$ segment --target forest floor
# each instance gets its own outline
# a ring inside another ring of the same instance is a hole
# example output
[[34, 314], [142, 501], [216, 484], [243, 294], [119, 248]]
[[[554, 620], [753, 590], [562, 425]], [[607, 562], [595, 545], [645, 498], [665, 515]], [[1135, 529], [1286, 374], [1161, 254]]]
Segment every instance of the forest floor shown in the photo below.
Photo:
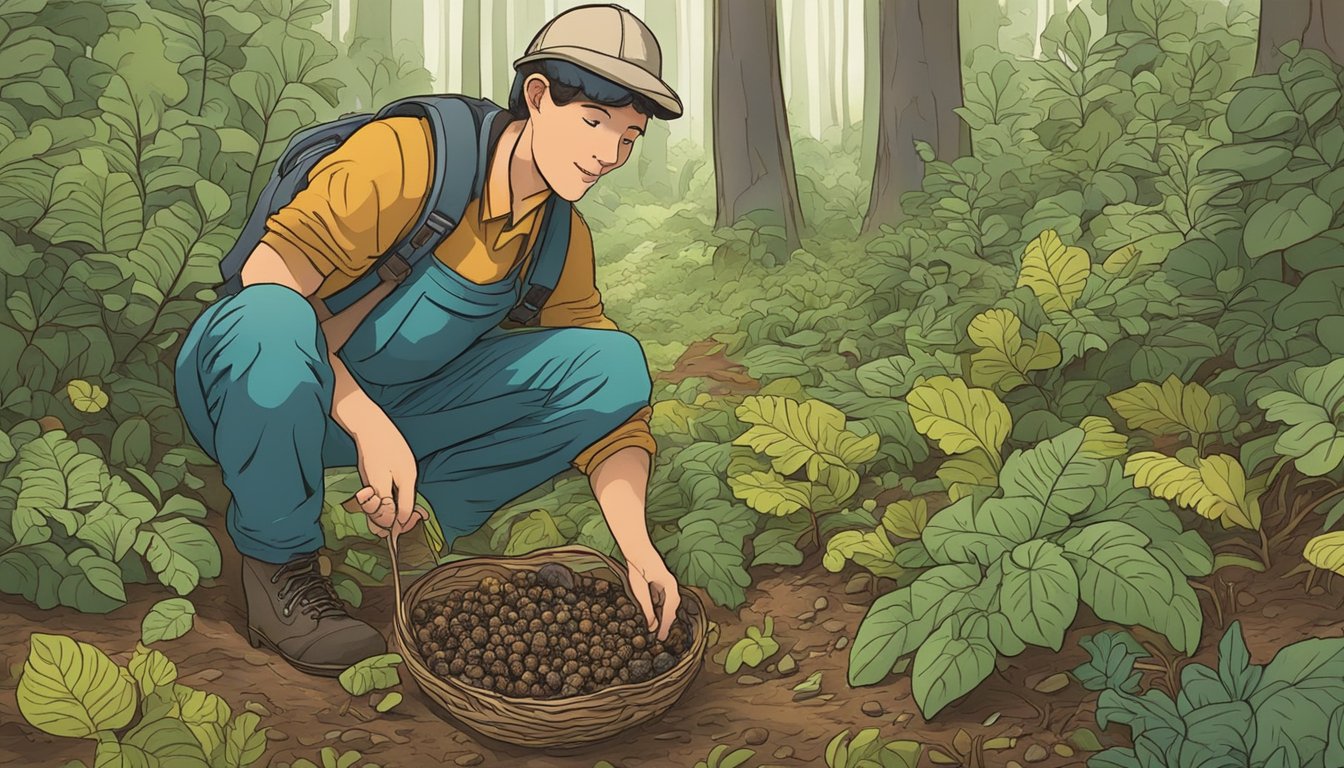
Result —
[[[1058, 747], [1076, 727], [1097, 730], [1093, 714], [1097, 695], [1072, 681], [1057, 691], [1040, 683], [1087, 660], [1078, 639], [1110, 627], [1083, 608], [1059, 655], [1036, 647], [1001, 662], [999, 670], [973, 692], [926, 723], [912, 698], [909, 674], [893, 674], [881, 685], [851, 690], [846, 683], [848, 645], [876, 592], [846, 575], [826, 572], [815, 552], [801, 566], [755, 568], [746, 606], [733, 613], [703, 599], [720, 628], [718, 641], [708, 649], [704, 666], [683, 696], [661, 718], [600, 743], [562, 754], [542, 753], [489, 740], [446, 720], [403, 671], [404, 702], [388, 715], [375, 715], [365, 696], [353, 703], [335, 679], [303, 675], [269, 651], [253, 649], [246, 640], [238, 554], [229, 547], [222, 514], [208, 517], [224, 555], [222, 577], [190, 595], [198, 610], [194, 628], [181, 638], [157, 646], [177, 664], [182, 683], [221, 695], [235, 711], [255, 710], [269, 729], [267, 764], [317, 758], [323, 745], [361, 752], [362, 760], [390, 768], [436, 765], [590, 768], [601, 759], [620, 767], [691, 768], [718, 743], [756, 750], [747, 767], [825, 765], [825, 747], [836, 733], [877, 726], [886, 739], [913, 739], [979, 768], [1017, 764], [1048, 768], [1085, 765], [1086, 754]], [[0, 602], [0, 681], [0, 765], [60, 766], [75, 758], [92, 765], [92, 742], [54, 738], [26, 725], [17, 709], [15, 690], [32, 631], [69, 634], [98, 646], [119, 663], [127, 663], [140, 636], [140, 621], [149, 605], [164, 595], [159, 587], [128, 586], [128, 605], [108, 615], [87, 615], [66, 608], [44, 611], [11, 596]], [[1234, 567], [1206, 581], [1223, 597], [1221, 624], [1208, 593], [1199, 592], [1207, 616], [1198, 661], [1216, 665], [1216, 646], [1228, 622], [1240, 620], [1254, 663], [1266, 663], [1281, 647], [1309, 637], [1338, 636], [1344, 628], [1339, 592], [1319, 585], [1304, 593], [1302, 576], [1284, 576], [1298, 561], [1304, 536], [1286, 546], [1273, 569], [1263, 574]], [[772, 662], [791, 654], [798, 669], [782, 676], [775, 665], [725, 674], [721, 659], [748, 626], [760, 626], [768, 614], [781, 649]], [[393, 597], [391, 585], [366, 589], [364, 604], [355, 613], [391, 634]], [[208, 479], [207, 508], [223, 510], [227, 499], [217, 476]], [[420, 537], [411, 537], [403, 553], [404, 562], [431, 562]], [[821, 673], [820, 691], [799, 701], [792, 688], [816, 671]], [[1011, 748], [974, 754], [984, 738], [1016, 738]], [[1128, 743], [1126, 729], [1116, 727], [1098, 734], [1103, 745]], [[1147, 671], [1146, 685], [1165, 686], [1165, 672]], [[971, 738], [972, 750], [956, 735], [963, 728]], [[719, 379], [733, 389], [735, 374]], [[933, 765], [926, 750], [921, 766]]]

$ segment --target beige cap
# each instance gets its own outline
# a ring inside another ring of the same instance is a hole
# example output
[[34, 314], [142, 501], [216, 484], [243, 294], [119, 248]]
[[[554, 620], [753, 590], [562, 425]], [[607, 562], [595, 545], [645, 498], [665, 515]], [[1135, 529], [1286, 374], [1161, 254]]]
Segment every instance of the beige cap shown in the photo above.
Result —
[[543, 59], [558, 59], [574, 64], [647, 97], [678, 118], [682, 113], [682, 104], [678, 96], [661, 78], [662, 57], [659, 44], [650, 29], [626, 8], [611, 4], [578, 6], [558, 15], [546, 24], [531, 42], [524, 56], [512, 63], [515, 69], [522, 64]]

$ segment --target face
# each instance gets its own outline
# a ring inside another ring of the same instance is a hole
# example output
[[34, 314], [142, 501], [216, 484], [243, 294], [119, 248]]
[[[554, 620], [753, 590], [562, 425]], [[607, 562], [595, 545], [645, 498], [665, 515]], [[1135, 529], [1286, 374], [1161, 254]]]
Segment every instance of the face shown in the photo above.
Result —
[[533, 74], [524, 85], [533, 129], [532, 150], [539, 171], [552, 190], [566, 201], [577, 201], [603, 176], [624, 164], [647, 126], [647, 117], [628, 105], [621, 107], [606, 106], [580, 99], [558, 106], [551, 98], [547, 80], [543, 75]]

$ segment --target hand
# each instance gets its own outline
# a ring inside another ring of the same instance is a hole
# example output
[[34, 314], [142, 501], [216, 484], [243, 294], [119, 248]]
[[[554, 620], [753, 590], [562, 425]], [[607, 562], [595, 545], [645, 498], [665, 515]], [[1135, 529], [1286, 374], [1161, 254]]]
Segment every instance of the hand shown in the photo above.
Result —
[[[648, 550], [635, 555], [627, 555], [628, 576], [631, 589], [646, 618], [649, 631], [658, 630], [657, 638], [660, 642], [666, 640], [680, 603], [678, 585], [659, 554], [653, 547], [649, 545]], [[661, 604], [660, 612], [655, 613], [654, 597]]]
[[358, 469], [365, 486], [355, 494], [355, 499], [368, 518], [369, 530], [380, 537], [399, 535], [413, 528], [417, 522], [427, 518], [427, 512], [415, 504], [415, 487], [418, 472], [415, 457], [405, 439], [387, 417], [380, 413], [378, 418], [371, 418], [359, 425], [355, 435], [358, 459]]

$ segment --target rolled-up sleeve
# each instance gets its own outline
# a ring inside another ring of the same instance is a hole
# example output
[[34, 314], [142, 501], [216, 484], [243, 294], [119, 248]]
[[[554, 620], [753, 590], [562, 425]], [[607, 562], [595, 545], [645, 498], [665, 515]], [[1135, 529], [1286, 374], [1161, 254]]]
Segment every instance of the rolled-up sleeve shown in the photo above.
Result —
[[649, 420], [652, 414], [652, 408], [646, 405], [624, 423], [580, 453], [572, 463], [573, 467], [587, 476], [607, 458], [626, 447], [639, 447], [649, 452], [651, 463], [657, 449], [655, 440], [650, 429]]
[[423, 203], [431, 167], [431, 145], [422, 119], [410, 117], [398, 117], [370, 123], [355, 131], [343, 144], [318, 162], [310, 172], [308, 186], [268, 219], [262, 241], [274, 249], [287, 264], [306, 262], [327, 278], [317, 294], [324, 298], [363, 274], [376, 259], [409, 231]]

